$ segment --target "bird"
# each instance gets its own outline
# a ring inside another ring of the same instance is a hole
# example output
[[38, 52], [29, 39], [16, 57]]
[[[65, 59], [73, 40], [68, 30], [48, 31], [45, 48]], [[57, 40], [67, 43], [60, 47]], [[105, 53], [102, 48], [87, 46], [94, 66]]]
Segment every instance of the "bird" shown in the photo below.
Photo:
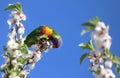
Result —
[[27, 35], [25, 40], [24, 43], [29, 47], [30, 47], [35, 44], [39, 45], [40, 48], [43, 52], [45, 48], [45, 50], [48, 48], [59, 48], [62, 43], [62, 41], [61, 37], [55, 30], [48, 26], [44, 25], [45, 26], [40, 26], [35, 29], [29, 34]]

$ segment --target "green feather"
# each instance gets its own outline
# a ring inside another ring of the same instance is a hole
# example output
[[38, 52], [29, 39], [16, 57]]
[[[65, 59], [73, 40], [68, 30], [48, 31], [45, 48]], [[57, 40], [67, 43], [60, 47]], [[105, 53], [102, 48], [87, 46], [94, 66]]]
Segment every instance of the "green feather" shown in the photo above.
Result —
[[40, 32], [41, 31], [43, 26], [41, 26], [39, 27], [34, 30], [26, 37], [25, 44], [29, 47], [33, 44], [37, 43], [39, 40], [39, 36], [37, 36]]

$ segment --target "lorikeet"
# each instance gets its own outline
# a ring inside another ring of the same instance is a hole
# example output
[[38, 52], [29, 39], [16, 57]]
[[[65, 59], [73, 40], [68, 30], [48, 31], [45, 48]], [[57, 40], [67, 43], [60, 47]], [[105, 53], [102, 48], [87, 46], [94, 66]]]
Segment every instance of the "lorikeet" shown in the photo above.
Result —
[[51, 28], [47, 26], [40, 26], [34, 30], [26, 37], [25, 44], [29, 47], [34, 44], [42, 44], [41, 48], [44, 47], [45, 48], [44, 44], [45, 46], [47, 43], [46, 42], [47, 40], [50, 44], [50, 47], [53, 48], [57, 48], [61, 45], [62, 41], [60, 36], [56, 31]]

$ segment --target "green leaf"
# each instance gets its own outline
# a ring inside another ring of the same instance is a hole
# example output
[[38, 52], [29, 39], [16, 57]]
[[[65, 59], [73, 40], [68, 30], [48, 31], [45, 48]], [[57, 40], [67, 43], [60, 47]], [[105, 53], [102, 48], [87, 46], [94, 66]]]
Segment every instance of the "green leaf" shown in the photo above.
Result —
[[21, 56], [18, 58], [18, 62], [21, 62], [19, 63], [24, 64], [26, 60], [26, 59]]
[[15, 69], [12, 71], [17, 73], [17, 75], [19, 75], [20, 71], [19, 69]]
[[10, 56], [10, 58], [14, 55], [13, 52], [8, 52], [7, 54], [9, 58]]
[[88, 27], [84, 29], [81, 33], [81, 35], [83, 35], [91, 30], [95, 30], [94, 29], [93, 27]]
[[14, 69], [15, 68], [10, 68], [9, 66], [5, 68], [7, 69], [6, 70], [8, 74], [9, 74], [13, 73]]
[[82, 64], [83, 60], [90, 54], [88, 53], [83, 54], [80, 58], [80, 64]]
[[100, 71], [95, 71], [93, 70], [91, 71], [98, 75], [100, 74]]
[[88, 43], [88, 47], [90, 50], [94, 50], [92, 42], [92, 41], [91, 39]]
[[116, 70], [119, 75], [120, 75], [120, 67], [117, 67]]
[[26, 44], [19, 46], [18, 51], [19, 49], [22, 53], [27, 54], [28, 52], [28, 48]]
[[4, 69], [0, 69], [0, 72], [5, 72], [5, 70]]
[[17, 7], [12, 4], [10, 5], [6, 8], [4, 9], [7, 10], [18, 10]]
[[5, 46], [3, 46], [4, 51], [8, 50], [7, 49], [7, 47]]
[[120, 74], [120, 69], [119, 65], [114, 63], [114, 66], [116, 71], [119, 76]]
[[113, 60], [112, 58], [113, 62], [113, 63], [118, 64], [120, 64], [120, 58], [116, 57], [118, 56], [113, 55]]
[[93, 24], [95, 28], [96, 24], [94, 20], [89, 20], [88, 22], [92, 24], [92, 26]]
[[98, 24], [99, 20], [100, 22], [99, 17], [96, 16], [93, 20], [95, 24]]
[[8, 5], [8, 7], [4, 9], [7, 10], [13, 10], [22, 12], [22, 7], [20, 3], [18, 2], [17, 2], [14, 4], [13, 4]]
[[22, 11], [22, 7], [20, 2], [16, 2], [16, 6], [21, 13]]
[[113, 63], [118, 64], [120, 64], [120, 58], [113, 54], [107, 49], [106, 49], [105, 53], [107, 58], [108, 58], [112, 59]]
[[89, 21], [82, 24], [82, 26], [84, 26], [95, 27], [96, 25], [92, 22], [94, 21], [89, 20]]
[[87, 26], [88, 27], [83, 30], [83, 33], [85, 33], [91, 30], [94, 30], [99, 21], [100, 21], [98, 17], [96, 15], [96, 17], [92, 19], [94, 20], [89, 20], [81, 25], [83, 26]]
[[88, 27], [84, 29], [81, 34], [82, 35], [91, 30], [94, 30], [99, 21], [99, 19], [100, 18], [96, 17], [92, 20], [89, 20], [86, 22], [82, 24], [82, 26], [86, 26]]
[[112, 55], [109, 50], [110, 49], [106, 49], [105, 52], [105, 57], [108, 58], [112, 59]]
[[94, 17], [93, 20], [90, 20], [82, 24], [84, 26], [94, 27], [95, 29], [95, 27], [99, 21], [100, 21], [98, 17], [96, 15], [95, 19]]
[[106, 49], [105, 52], [106, 54], [110, 54], [110, 53], [109, 49]]
[[79, 45], [82, 49], [85, 49], [94, 50], [92, 43], [92, 40], [91, 40], [87, 43], [83, 43]]

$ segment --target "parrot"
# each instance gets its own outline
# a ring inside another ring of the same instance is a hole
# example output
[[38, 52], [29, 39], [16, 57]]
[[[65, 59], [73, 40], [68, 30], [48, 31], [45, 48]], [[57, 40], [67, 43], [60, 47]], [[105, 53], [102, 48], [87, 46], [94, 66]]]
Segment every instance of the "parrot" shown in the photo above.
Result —
[[53, 48], [59, 48], [62, 43], [62, 40], [60, 35], [54, 30], [50, 27], [48, 26], [40, 26], [38, 27], [31, 32], [31, 33], [27, 35], [25, 40], [24, 43], [29, 47], [30, 47], [35, 44], [39, 44], [41, 49], [47, 49], [48, 47]]

